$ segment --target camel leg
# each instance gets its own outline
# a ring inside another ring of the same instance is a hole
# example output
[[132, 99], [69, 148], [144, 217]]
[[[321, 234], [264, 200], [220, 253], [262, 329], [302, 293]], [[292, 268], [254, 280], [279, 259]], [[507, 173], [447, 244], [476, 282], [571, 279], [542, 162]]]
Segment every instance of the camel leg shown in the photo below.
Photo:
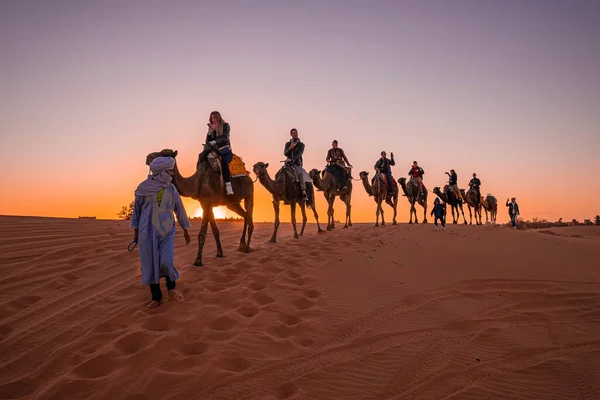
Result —
[[300, 202], [299, 205], [301, 211], [302, 217], [302, 226], [300, 234], [300, 236], [303, 236], [306, 224], [307, 223], [306, 208], [305, 202]]
[[290, 204], [291, 218], [291, 222], [293, 227], [294, 233], [294, 238], [297, 239], [299, 238], [296, 225], [296, 204], [297, 203], [293, 202]]
[[[472, 225], [472, 214], [471, 207], [472, 206], [468, 205], [468, 209], [470, 217], [470, 220], [469, 225]], [[466, 225], [466, 222], [465, 223]]]
[[328, 221], [327, 230], [331, 232], [334, 228], [334, 213], [333, 204], [335, 200], [335, 195], [331, 196], [331, 195], [327, 198], [328, 206], [328, 212], [327, 210], [328, 217]]
[[427, 219], [427, 202], [425, 201], [421, 204], [424, 209], [424, 215], [423, 224], [426, 224], [428, 222]]
[[223, 253], [222, 246], [220, 240], [220, 234], [214, 215], [211, 208], [209, 215], [209, 221], [213, 235], [214, 236], [217, 248], [217, 257], [221, 258], [223, 257]]
[[[464, 214], [464, 210], [462, 204], [460, 204], [459, 207], [460, 211], [462, 214], [463, 220], [465, 225], [467, 225], [467, 222]], [[460, 219], [460, 214], [459, 217]]]
[[351, 196], [349, 193], [346, 198], [346, 210], [347, 222], [347, 226], [345, 227], [350, 227], [352, 226], [351, 217]]
[[280, 225], [279, 212], [280, 214], [280, 206], [279, 201], [274, 200], [273, 202], [274, 212], [275, 214], [274, 229], [272, 236], [270, 240], [271, 243], [276, 243], [277, 232]]
[[311, 206], [313, 213], [313, 215], [315, 219], [317, 226], [318, 230], [316, 231], [319, 233], [326, 233], [326, 231], [321, 228], [320, 225], [319, 221], [319, 217], [318, 213], [316, 209], [316, 202]]
[[376, 213], [376, 222], [375, 227], [378, 227], [379, 225], [379, 216], [381, 205], [381, 203], [379, 202], [377, 202]]
[[[459, 215], [458, 210], [458, 206], [454, 205], [451, 205], [452, 214], [453, 220], [453, 224], [457, 224], [457, 218]], [[455, 218], [455, 208], [456, 210], [456, 214], [457, 216]]]
[[[246, 253], [250, 253], [250, 244], [252, 233], [254, 228], [252, 214], [244, 209], [239, 203], [236, 203], [227, 205], [227, 208], [244, 218], [244, 230], [242, 236], [240, 240], [240, 244], [238, 250]], [[245, 239], [246, 233], [246, 229], [248, 229], [248, 240], [247, 243]], [[246, 201], [246, 207], [248, 207]]]
[[417, 201], [415, 199], [415, 201], [412, 205], [412, 212], [414, 213], [415, 223], [416, 224], [418, 224], [418, 218], [416, 208]]
[[[202, 254], [203, 248], [206, 238], [208, 226], [208, 218], [202, 218], [201, 228], [198, 237], [198, 250], [197, 254], [196, 259], [193, 264], [193, 265], [198, 267], [202, 266]], [[212, 209], [207, 206], [203, 206], [202, 209]]]

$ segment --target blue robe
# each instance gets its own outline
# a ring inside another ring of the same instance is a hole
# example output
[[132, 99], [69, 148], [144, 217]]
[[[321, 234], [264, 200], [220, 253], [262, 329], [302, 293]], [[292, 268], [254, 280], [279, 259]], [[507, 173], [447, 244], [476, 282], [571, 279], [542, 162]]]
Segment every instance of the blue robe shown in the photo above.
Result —
[[158, 194], [147, 196], [135, 195], [134, 208], [130, 227], [139, 229], [138, 244], [141, 266], [142, 284], [146, 285], [153, 284], [159, 284], [161, 277], [168, 277], [172, 280], [178, 279], [180, 275], [174, 264], [174, 244], [176, 230], [173, 211], [177, 214], [177, 219], [182, 229], [187, 229], [191, 226], [180, 196], [172, 183], [164, 191], [160, 205], [158, 203]]

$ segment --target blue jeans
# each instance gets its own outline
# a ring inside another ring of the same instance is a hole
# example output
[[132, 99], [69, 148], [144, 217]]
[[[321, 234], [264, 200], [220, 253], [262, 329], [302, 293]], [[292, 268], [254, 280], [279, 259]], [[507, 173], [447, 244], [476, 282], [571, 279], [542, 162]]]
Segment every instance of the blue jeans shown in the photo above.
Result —
[[511, 214], [510, 216], [511, 222], [513, 227], [516, 227], [516, 223], [517, 215], [515, 214]]
[[223, 178], [225, 182], [231, 182], [231, 175], [230, 171], [229, 166], [228, 164], [232, 161], [233, 157], [233, 154], [230, 149], [225, 149], [220, 151], [222, 157], [221, 161]]

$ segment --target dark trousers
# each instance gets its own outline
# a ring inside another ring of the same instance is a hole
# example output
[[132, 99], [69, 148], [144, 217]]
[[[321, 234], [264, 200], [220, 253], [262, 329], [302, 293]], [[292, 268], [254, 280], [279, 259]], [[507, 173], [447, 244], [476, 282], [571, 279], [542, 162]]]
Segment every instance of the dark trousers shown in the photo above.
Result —
[[434, 221], [434, 226], [438, 227], [438, 220], [440, 220], [442, 225], [442, 227], [444, 227], [446, 226], [445, 221], [445, 216], [440, 216], [442, 217], [435, 216]]
[[516, 227], [516, 223], [517, 215], [515, 214], [510, 214], [510, 216], [511, 222], [513, 227]]
[[229, 163], [231, 162], [233, 158], [233, 154], [230, 149], [225, 149], [221, 151], [222, 160], [221, 158], [221, 161], [223, 178], [225, 182], [231, 182], [231, 175], [229, 167]]
[[[152, 296], [152, 300], [155, 301], [160, 302], [162, 299], [162, 292], [160, 286], [160, 284], [150, 284], [150, 289]], [[166, 286], [168, 290], [174, 290], [176, 287], [176, 281], [172, 280], [168, 277], [166, 277]]]

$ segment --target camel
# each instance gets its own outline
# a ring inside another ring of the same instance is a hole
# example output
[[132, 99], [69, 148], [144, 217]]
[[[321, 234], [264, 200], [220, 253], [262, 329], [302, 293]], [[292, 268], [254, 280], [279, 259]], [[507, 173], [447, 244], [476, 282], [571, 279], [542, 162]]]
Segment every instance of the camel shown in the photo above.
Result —
[[393, 194], [389, 194], [386, 179], [384, 174], [377, 175], [373, 185], [369, 184], [367, 171], [361, 171], [359, 175], [367, 194], [374, 197], [375, 202], [377, 203], [376, 216], [376, 222], [375, 227], [379, 227], [379, 215], [381, 212], [381, 225], [385, 227], [384, 214], [382, 203], [384, 201], [393, 208], [394, 213], [393, 218], [393, 225], [397, 224], [396, 220], [397, 212], [398, 194], [399, 196], [398, 187], [394, 185], [394, 190]]
[[426, 189], [424, 188], [422, 196], [419, 192], [418, 182], [411, 180], [410, 179], [408, 187], [406, 184], [406, 177], [402, 177], [398, 179], [398, 182], [401, 186], [405, 196], [411, 205], [410, 213], [410, 217], [409, 224], [412, 224], [413, 214], [414, 212], [415, 221], [418, 225], [418, 219], [415, 204], [416, 203], [420, 204], [424, 210], [424, 216], [423, 223], [427, 223], [427, 201], [428, 193]]
[[[291, 220], [294, 232], [294, 238], [297, 239], [303, 235], [307, 221], [305, 206], [312, 210], [317, 224], [318, 233], [326, 232], [320, 227], [314, 193], [313, 186], [308, 180], [306, 183], [306, 190], [309, 201], [303, 201], [299, 183], [292, 181], [287, 171], [291, 171], [292, 167], [283, 167], [275, 176], [275, 181], [270, 177], [267, 169], [270, 164], [262, 162], [258, 162], [253, 166], [253, 170], [261, 184], [273, 195], [273, 205], [275, 214], [274, 229], [270, 242], [276, 243], [277, 232], [280, 224], [279, 215], [281, 201], [290, 205], [291, 213]], [[298, 234], [296, 226], [296, 203], [300, 206], [303, 220], [300, 234]]]
[[[462, 214], [463, 218], [464, 224], [467, 224], [464, 213], [462, 202], [458, 197], [454, 191], [447, 184], [444, 188], [444, 193], [441, 192], [439, 187], [434, 187], [433, 192], [446, 203], [451, 205], [452, 214], [453, 218], [453, 223], [456, 224], [458, 219], [460, 218], [459, 209]], [[456, 217], [455, 214], [455, 209], [456, 211]]]
[[469, 225], [472, 225], [472, 220], [473, 214], [471, 210], [473, 208], [475, 216], [476, 225], [482, 225], [481, 216], [481, 208], [482, 210], [481, 200], [480, 196], [478, 196], [476, 191], [471, 189], [465, 193], [465, 189], [460, 189], [461, 193], [467, 204], [470, 217]]
[[328, 219], [327, 230], [330, 231], [335, 228], [334, 211], [333, 205], [335, 201], [335, 197], [339, 196], [341, 201], [346, 205], [346, 215], [345, 224], [343, 228], [347, 228], [352, 225], [351, 218], [351, 203], [352, 183], [349, 179], [345, 190], [337, 190], [337, 186], [335, 178], [332, 173], [325, 171], [321, 179], [321, 172], [316, 169], [312, 169], [309, 174], [315, 187], [322, 191], [328, 204]]
[[494, 226], [496, 224], [496, 220], [498, 204], [497, 200], [493, 195], [489, 194], [488, 193], [481, 204], [486, 214], [486, 225], [488, 222], [488, 211], [490, 212], [491, 222]]
[[[201, 228], [198, 237], [198, 252], [193, 265], [198, 267], [202, 266], [202, 253], [207, 233], [208, 224], [210, 223], [212, 232], [216, 242], [218, 258], [224, 256], [220, 240], [220, 233], [213, 214], [213, 207], [224, 206], [244, 218], [244, 226], [238, 250], [250, 253], [250, 244], [254, 227], [253, 220], [254, 184], [248, 175], [232, 177], [232, 184], [234, 195], [226, 195], [220, 168], [220, 162], [217, 149], [211, 148], [209, 152], [213, 155], [209, 157], [203, 152], [199, 158], [196, 172], [190, 177], [184, 178], [178, 170], [177, 164], [175, 162], [173, 183], [181, 196], [194, 198], [199, 201], [204, 214], [202, 220]], [[177, 150], [165, 149], [159, 152], [151, 153], [146, 157], [146, 164], [149, 165], [153, 159], [159, 156], [164, 156], [176, 158]], [[246, 243], [246, 231], [249, 237]], [[244, 207], [239, 203], [244, 200]]]

